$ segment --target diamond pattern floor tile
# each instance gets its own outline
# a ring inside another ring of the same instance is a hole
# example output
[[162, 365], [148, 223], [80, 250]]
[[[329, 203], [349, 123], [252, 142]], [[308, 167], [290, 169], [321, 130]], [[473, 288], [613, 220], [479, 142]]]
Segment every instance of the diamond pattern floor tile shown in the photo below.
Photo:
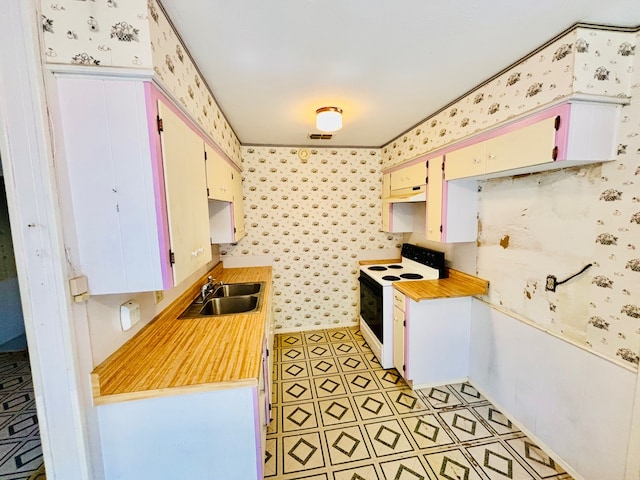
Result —
[[342, 424], [352, 423], [357, 421], [351, 401], [347, 396], [342, 398], [333, 398], [326, 400], [319, 401], [318, 404], [320, 409], [320, 413], [323, 425], [327, 427]]
[[[0, 353], [0, 478], [10, 480], [27, 479], [42, 466], [43, 458], [30, 367], [26, 352], [13, 352], [11, 353]], [[44, 479], [44, 475], [37, 478]]]
[[[395, 369], [383, 370], [356, 327], [276, 335], [275, 350], [272, 422], [268, 429], [264, 470], [266, 479], [277, 480], [545, 480], [572, 480], [560, 466], [513, 425], [509, 418], [493, 406], [469, 382], [411, 390]], [[9, 428], [8, 409], [22, 415], [24, 409], [33, 408], [33, 398], [20, 398], [20, 392], [9, 393], [0, 391], [0, 432]], [[28, 417], [20, 417], [28, 430]], [[13, 419], [19, 429], [24, 424]]]

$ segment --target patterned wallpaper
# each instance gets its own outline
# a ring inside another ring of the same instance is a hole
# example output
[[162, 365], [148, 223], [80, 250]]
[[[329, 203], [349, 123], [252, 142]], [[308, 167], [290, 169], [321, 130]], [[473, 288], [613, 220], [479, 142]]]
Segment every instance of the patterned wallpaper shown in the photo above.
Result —
[[402, 235], [379, 232], [381, 217], [380, 201], [381, 195], [380, 150], [358, 149], [308, 149], [308, 159], [300, 159], [297, 147], [243, 147], [243, 173], [247, 235], [236, 245], [221, 245], [221, 256], [257, 255], [274, 254], [275, 327], [290, 330], [352, 324], [359, 319], [358, 259], [365, 251], [398, 248], [401, 243]]
[[148, 0], [148, 6], [149, 10], [153, 67], [156, 75], [173, 95], [192, 115], [214, 141], [227, 155], [233, 161], [240, 165], [241, 152], [240, 142], [215, 101], [212, 93], [204, 82], [190, 56], [172, 28], [164, 12], [156, 0]]
[[589, 239], [595, 247], [591, 285], [587, 331], [587, 342], [596, 350], [638, 365], [640, 358], [640, 103], [640, 57], [636, 52], [640, 50], [640, 32], [632, 40], [619, 48], [618, 55], [628, 55], [633, 61], [632, 69], [633, 73], [631, 88], [633, 103], [624, 108], [620, 128], [620, 141], [617, 161], [603, 164], [598, 190], [587, 202], [593, 210], [592, 221], [596, 230], [595, 236]]
[[149, 27], [145, 2], [141, 0], [133, 1], [105, 0], [89, 1], [67, 0], [42, 0], [42, 24], [46, 61], [52, 63], [81, 65], [141, 68], [152, 68]]
[[491, 81], [470, 93], [445, 110], [428, 118], [421, 124], [383, 147], [383, 168], [388, 168], [494, 126], [574, 93], [628, 97], [629, 93], [633, 55], [633, 34], [627, 32], [605, 31], [577, 28]]
[[[492, 281], [487, 301], [512, 311], [561, 336], [582, 344], [607, 357], [625, 362], [637, 368], [640, 357], [640, 191], [638, 186], [640, 175], [640, 105], [635, 99], [640, 98], [640, 58], [636, 53], [640, 34], [627, 34], [623, 43], [617, 32], [600, 32], [589, 36], [589, 47], [600, 51], [599, 61], [612, 73], [616, 68], [625, 72], [630, 79], [610, 82], [608, 88], [628, 84], [632, 102], [622, 109], [617, 160], [607, 163], [527, 176], [498, 179], [480, 182], [479, 206], [478, 275]], [[546, 275], [554, 275], [562, 281], [589, 263], [594, 265], [584, 273], [551, 292], [545, 290]], [[592, 63], [584, 62], [577, 70], [593, 72], [591, 80], [584, 82], [586, 88], [598, 81]], [[580, 37], [568, 49], [581, 44]]]
[[[156, 76], [231, 159], [244, 165], [245, 210], [248, 234], [238, 245], [222, 245], [221, 254], [232, 256], [273, 254], [276, 319], [278, 328], [293, 329], [357, 322], [357, 259], [361, 251], [398, 247], [403, 237], [379, 232], [381, 168], [388, 168], [574, 93], [636, 98], [640, 93], [639, 35], [631, 33], [585, 28], [575, 29], [379, 150], [313, 149], [308, 160], [300, 160], [297, 148], [242, 147], [156, 0], [117, 1], [42, 0], [42, 25], [45, 56], [48, 63], [153, 68]], [[640, 258], [639, 250], [640, 204], [636, 178], [640, 175], [640, 108], [635, 104], [623, 108], [618, 161], [569, 171], [544, 173], [529, 177], [483, 182], [480, 197], [480, 231], [477, 271], [493, 282], [489, 301], [502, 305], [563, 336], [582, 343], [607, 356], [638, 365], [640, 350]], [[582, 265], [576, 259], [588, 259], [594, 265], [585, 275], [552, 293], [543, 290], [546, 273], [563, 277]], [[556, 259], [551, 264], [537, 261], [541, 258]], [[516, 196], [499, 202], [509, 192]]]
[[192, 116], [232, 161], [239, 164], [241, 153], [239, 140], [217, 105], [210, 90], [200, 76], [194, 63], [173, 29], [159, 3], [155, 0], [57, 0], [42, 0], [42, 23], [45, 58], [48, 63], [57, 64], [83, 65], [97, 67], [153, 68], [156, 78]]

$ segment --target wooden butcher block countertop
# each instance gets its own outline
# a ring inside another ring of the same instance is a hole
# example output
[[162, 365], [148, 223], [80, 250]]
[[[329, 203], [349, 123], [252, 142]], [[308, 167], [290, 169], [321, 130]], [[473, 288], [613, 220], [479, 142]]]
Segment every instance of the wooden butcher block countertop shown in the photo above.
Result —
[[393, 284], [394, 288], [415, 301], [465, 296], [480, 295], [487, 293], [489, 282], [479, 278], [450, 268], [448, 278], [433, 280], [427, 280], [399, 282]]
[[[262, 351], [266, 317], [271, 308], [270, 294], [272, 268], [266, 267], [223, 269], [221, 262], [185, 292], [151, 322], [91, 372], [94, 404], [102, 404], [217, 389], [257, 385], [262, 365]], [[259, 312], [203, 318], [177, 319], [198, 294], [208, 275], [223, 283], [264, 282], [262, 305]]]

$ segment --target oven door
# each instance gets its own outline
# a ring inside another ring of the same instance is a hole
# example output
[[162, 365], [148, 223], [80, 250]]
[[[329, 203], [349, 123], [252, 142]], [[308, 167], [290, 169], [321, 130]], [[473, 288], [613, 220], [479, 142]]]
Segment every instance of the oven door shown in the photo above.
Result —
[[360, 281], [360, 314], [361, 318], [367, 325], [375, 336], [377, 337], [381, 344], [384, 344], [383, 339], [383, 287], [363, 272], [360, 272], [359, 283]]

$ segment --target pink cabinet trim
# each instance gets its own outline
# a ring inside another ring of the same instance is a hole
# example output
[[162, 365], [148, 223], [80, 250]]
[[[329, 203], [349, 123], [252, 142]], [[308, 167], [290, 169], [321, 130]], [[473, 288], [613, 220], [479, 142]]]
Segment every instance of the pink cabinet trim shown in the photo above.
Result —
[[172, 107], [170, 103], [165, 98], [150, 82], [145, 82], [145, 94], [147, 109], [147, 124], [149, 129], [149, 133], [153, 178], [156, 208], [156, 216], [161, 257], [160, 265], [164, 289], [168, 289], [173, 287], [173, 275], [169, 257], [170, 243], [169, 234], [168, 217], [166, 205], [166, 195], [164, 173], [162, 159], [161, 141], [157, 129], [158, 108], [157, 103], [160, 100]]
[[566, 155], [568, 140], [568, 129], [571, 107], [571, 102], [568, 102], [549, 108], [521, 119], [480, 134], [459, 142], [455, 142], [427, 153], [407, 162], [399, 164], [384, 170], [383, 173], [389, 173], [441, 155], [445, 155], [450, 152], [508, 133], [538, 122], [547, 118], [560, 115], [561, 119], [560, 127], [556, 134], [556, 144], [558, 147], [558, 160], [562, 160], [566, 159]]
[[264, 460], [262, 457], [262, 428], [259, 411], [260, 411], [258, 386], [252, 389], [252, 393], [254, 409], [255, 437], [256, 464], [257, 474], [257, 479], [263, 479], [263, 468]]
[[[145, 95], [147, 112], [147, 121], [149, 132], [151, 156], [153, 160], [152, 167], [156, 208], [156, 217], [158, 228], [159, 243], [161, 254], [161, 270], [164, 289], [173, 288], [173, 273], [169, 258], [170, 244], [168, 218], [166, 204], [166, 196], [164, 172], [162, 158], [161, 140], [157, 130], [158, 106], [158, 101], [160, 101], [175, 114], [212, 149], [216, 151], [222, 158], [239, 172], [239, 169], [220, 148], [206, 137], [202, 133], [184, 113], [154, 85], [150, 82], [144, 82]], [[233, 226], [233, 216], [231, 220]]]

